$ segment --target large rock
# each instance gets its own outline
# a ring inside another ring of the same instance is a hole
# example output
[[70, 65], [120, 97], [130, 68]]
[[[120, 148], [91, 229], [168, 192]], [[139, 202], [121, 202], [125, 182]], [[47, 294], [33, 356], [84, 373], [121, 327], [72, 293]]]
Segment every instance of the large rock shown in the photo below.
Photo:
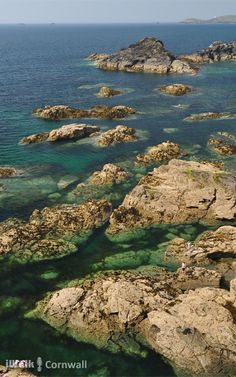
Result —
[[103, 169], [101, 171], [97, 171], [92, 174], [89, 179], [89, 183], [93, 185], [109, 185], [121, 183], [123, 181], [128, 177], [128, 174], [126, 170], [116, 165], [109, 163], [104, 165]]
[[161, 86], [160, 88], [160, 91], [171, 95], [178, 96], [182, 96], [192, 91], [192, 88], [189, 86], [182, 84], [172, 84], [170, 85]]
[[187, 242], [187, 241], [181, 238], [174, 238], [169, 244], [166, 251], [166, 257], [179, 261], [190, 263], [190, 264], [199, 263], [211, 264], [212, 262], [217, 260], [229, 258], [236, 258], [236, 227], [230, 226], [223, 226], [214, 231], [207, 231], [197, 238], [194, 243]]
[[11, 167], [0, 167], [0, 178], [6, 178], [11, 177], [16, 175], [17, 173], [16, 169]]
[[215, 272], [199, 268], [192, 271], [192, 275], [187, 277], [180, 271], [173, 274], [157, 267], [146, 270], [122, 271], [99, 273], [93, 277], [76, 282], [65, 288], [48, 295], [43, 301], [39, 303], [34, 314], [62, 332], [66, 333], [79, 341], [83, 341], [114, 351], [120, 351], [120, 347], [126, 352], [132, 352], [132, 346], [129, 350], [129, 334], [147, 315], [148, 311], [159, 310], [187, 289], [209, 286], [219, 287], [220, 275]]
[[40, 318], [61, 332], [73, 337], [77, 340], [94, 344], [99, 348], [103, 348], [116, 352], [124, 351], [131, 354], [141, 354], [140, 343], [152, 348], [159, 354], [163, 355], [176, 368], [189, 375], [210, 376], [226, 376], [229, 371], [233, 374], [236, 367], [236, 350], [235, 335], [236, 331], [235, 316], [235, 284], [232, 280], [230, 293], [223, 289], [219, 289], [220, 275], [215, 272], [200, 268], [192, 269], [192, 275], [187, 276], [180, 271], [171, 273], [156, 267], [139, 270], [108, 272], [102, 273], [71, 284], [67, 287], [46, 296], [44, 300], [40, 301], [34, 311], [27, 315], [31, 318]]
[[235, 312], [236, 307], [229, 292], [225, 290], [213, 288], [201, 288], [179, 296], [176, 300], [174, 305], [172, 303], [163, 310], [159, 310], [150, 312], [145, 320], [140, 325], [141, 330], [147, 342], [156, 352], [161, 354], [167, 358], [177, 369], [181, 369], [186, 375], [203, 376], [220, 376], [224, 377], [235, 373], [236, 369], [236, 350], [235, 333], [236, 335]]
[[71, 124], [69, 125], [65, 125], [60, 128], [52, 130], [52, 131], [39, 134], [31, 135], [23, 138], [20, 142], [22, 144], [30, 144], [45, 141], [53, 142], [57, 141], [70, 140], [76, 140], [88, 137], [94, 133], [100, 131], [100, 127], [96, 126], [89, 125], [83, 124]]
[[178, 58], [185, 60], [187, 62], [200, 64], [205, 63], [212, 63], [220, 61], [223, 61], [236, 60], [236, 41], [233, 41], [229, 43], [224, 43], [220, 41], [215, 41], [217, 42], [212, 43], [209, 47], [198, 52], [188, 55], [183, 55]]
[[155, 169], [140, 181], [138, 185], [127, 195], [120, 207], [113, 212], [110, 221], [109, 233], [116, 233], [131, 228], [163, 223], [192, 223], [201, 220], [207, 223], [217, 220], [234, 220], [236, 217], [236, 178], [233, 174], [223, 171], [209, 163], [200, 163], [191, 161], [175, 160], [171, 160], [168, 165], [164, 165]]
[[105, 87], [101, 87], [100, 92], [99, 90], [98, 96], [108, 98], [112, 97], [116, 95], [122, 94], [123, 92], [119, 90], [114, 89], [104, 86]]
[[90, 200], [80, 205], [67, 205], [51, 208], [45, 208], [41, 211], [35, 210], [27, 223], [17, 219], [10, 219], [0, 224], [0, 257], [9, 256], [22, 262], [35, 261], [46, 259], [59, 258], [63, 256], [76, 251], [81, 238], [96, 228], [107, 222], [111, 213], [111, 204], [105, 200], [95, 201]]
[[185, 120], [188, 121], [203, 121], [208, 120], [225, 119], [230, 119], [234, 118], [234, 115], [230, 113], [221, 113], [215, 112], [217, 113], [212, 112], [208, 112], [206, 113], [193, 114], [191, 115], [186, 117]]
[[179, 145], [175, 143], [168, 141], [167, 141], [152, 147], [150, 148], [149, 148], [145, 154], [139, 154], [136, 159], [138, 164], [146, 164], [161, 161], [166, 161], [170, 160], [174, 158], [178, 158], [179, 157], [181, 153], [181, 149]]
[[146, 72], [162, 74], [166, 74], [170, 72], [175, 73], [196, 73], [197, 71], [196, 67], [189, 63], [175, 58], [171, 53], [166, 50], [162, 42], [155, 38], [145, 38], [136, 43], [131, 45], [127, 49], [122, 49], [116, 53], [97, 59], [97, 67], [103, 69], [116, 71], [139, 72]]
[[118, 119], [123, 118], [131, 114], [135, 114], [137, 112], [133, 108], [121, 105], [117, 106], [108, 106], [102, 105], [98, 106], [94, 106], [87, 110], [80, 109], [62, 105], [58, 105], [56, 106], [47, 106], [44, 108], [38, 108], [33, 111], [33, 115], [34, 115], [47, 120], [57, 120], [69, 118], [69, 119], [78, 118], [91, 118], [89, 117], [95, 118], [114, 119]]
[[112, 129], [111, 129], [103, 133], [99, 139], [98, 144], [105, 147], [111, 145], [111, 144], [127, 142], [135, 141], [137, 138], [135, 134], [136, 132], [134, 128], [131, 128], [123, 125], [119, 125]]

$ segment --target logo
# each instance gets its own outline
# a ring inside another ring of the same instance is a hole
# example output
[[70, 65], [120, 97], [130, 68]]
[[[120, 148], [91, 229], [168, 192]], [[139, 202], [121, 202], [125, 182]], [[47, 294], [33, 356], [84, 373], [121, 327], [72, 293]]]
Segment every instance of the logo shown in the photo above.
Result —
[[[62, 361], [57, 362], [49, 360], [43, 360], [41, 356], [36, 357], [36, 362], [31, 360], [6, 360], [5, 364], [7, 368], [12, 369], [36, 369], [38, 373], [42, 372], [44, 368], [47, 369], [87, 369], [87, 360], [82, 360], [75, 362], [60, 362]], [[0, 377], [2, 377], [1, 374]]]
[[37, 371], [40, 372], [42, 371], [43, 361], [41, 357], [37, 357], [36, 364], [37, 362]]

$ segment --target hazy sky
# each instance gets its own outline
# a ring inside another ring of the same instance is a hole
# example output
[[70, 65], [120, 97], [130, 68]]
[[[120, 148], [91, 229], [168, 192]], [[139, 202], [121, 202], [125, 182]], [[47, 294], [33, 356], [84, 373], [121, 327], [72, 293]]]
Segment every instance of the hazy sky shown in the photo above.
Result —
[[168, 22], [179, 21], [188, 17], [211, 18], [215, 16], [230, 14], [236, 14], [236, 0], [0, 0], [0, 23], [46, 23], [50, 22], [63, 23], [68, 23], [123, 22]]

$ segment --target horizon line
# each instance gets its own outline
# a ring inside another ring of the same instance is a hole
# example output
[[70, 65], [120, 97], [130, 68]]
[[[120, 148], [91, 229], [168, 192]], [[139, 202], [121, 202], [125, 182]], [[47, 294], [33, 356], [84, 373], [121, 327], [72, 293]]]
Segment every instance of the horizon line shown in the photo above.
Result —
[[6, 26], [10, 25], [19, 26], [25, 26], [30, 25], [28, 26], [47, 25], [51, 26], [56, 25], [108, 25], [136, 25], [140, 24], [145, 25], [153, 24], [151, 25], [170, 24], [176, 24], [185, 26], [198, 25], [196, 26], [207, 25], [221, 25], [225, 24], [231, 25], [236, 23], [227, 23], [229, 22], [215, 24], [211, 23], [207, 24], [208, 23], [200, 24], [201, 23], [191, 24], [185, 23], [182, 21], [160, 21], [162, 22], [154, 21], [137, 21], [121, 22], [123, 21], [117, 22], [55, 22], [51, 21], [53, 22], [0, 22], [0, 26]]

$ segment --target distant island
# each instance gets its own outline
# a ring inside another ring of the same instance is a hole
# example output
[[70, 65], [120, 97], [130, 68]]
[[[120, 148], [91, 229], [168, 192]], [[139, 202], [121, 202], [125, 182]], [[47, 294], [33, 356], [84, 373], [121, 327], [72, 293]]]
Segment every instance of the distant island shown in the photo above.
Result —
[[180, 22], [180, 23], [185, 24], [232, 24], [236, 23], [236, 15], [227, 15], [225, 16], [215, 17], [211, 19], [205, 20], [194, 18], [190, 18]]

